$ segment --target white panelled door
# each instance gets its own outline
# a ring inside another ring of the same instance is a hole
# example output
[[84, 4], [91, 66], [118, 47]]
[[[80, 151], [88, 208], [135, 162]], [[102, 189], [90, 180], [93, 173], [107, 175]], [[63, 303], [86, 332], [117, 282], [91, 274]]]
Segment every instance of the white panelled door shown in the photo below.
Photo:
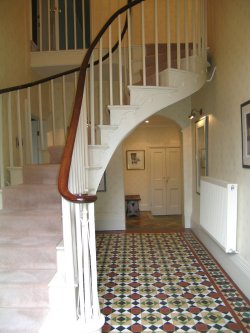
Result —
[[181, 159], [180, 148], [179, 147], [175, 148], [152, 148], [150, 151], [151, 173], [151, 210], [153, 215], [174, 215], [181, 214]]

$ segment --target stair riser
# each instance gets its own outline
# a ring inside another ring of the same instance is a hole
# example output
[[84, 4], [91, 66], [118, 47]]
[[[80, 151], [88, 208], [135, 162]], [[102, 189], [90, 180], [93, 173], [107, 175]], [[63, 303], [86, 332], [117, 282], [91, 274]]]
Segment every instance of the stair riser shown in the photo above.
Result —
[[61, 234], [62, 232], [61, 216], [58, 214], [50, 215], [46, 214], [42, 215], [42, 210], [40, 215], [34, 215], [22, 216], [18, 215], [18, 211], [17, 214], [10, 214], [12, 215], [4, 214], [0, 215], [0, 225], [1, 235], [23, 235], [27, 236], [36, 235], [42, 235], [47, 234], [51, 235], [56, 234]]
[[23, 180], [24, 184], [57, 184], [58, 175], [59, 171], [59, 165], [51, 165], [47, 164], [49, 165], [34, 165], [24, 166], [23, 171]]
[[49, 306], [48, 285], [43, 285], [33, 286], [28, 284], [26, 285], [3, 285], [0, 289], [0, 307], [25, 307], [23, 308], [32, 307], [39, 307], [41, 308]]
[[0, 259], [0, 268], [3, 269], [56, 269], [56, 259], [55, 246], [50, 248], [45, 248], [25, 247], [27, 248], [19, 247], [7, 247], [1, 246], [0, 249], [1, 256]]
[[0, 333], [38, 333], [41, 326], [45, 318], [48, 313], [48, 309], [41, 308], [35, 309], [26, 309], [22, 308], [20, 309], [2, 308], [0, 315]]
[[41, 188], [32, 186], [32, 188], [25, 188], [23, 187], [19, 188], [15, 188], [11, 187], [3, 189], [3, 209], [14, 209], [16, 210], [21, 209], [39, 209], [43, 208], [45, 209], [54, 208], [55, 205], [59, 207], [61, 203], [61, 198], [56, 188], [57, 187], [49, 188]]
[[57, 265], [57, 272], [61, 274], [64, 274], [66, 270], [65, 265], [65, 254], [64, 249], [60, 249], [56, 251]]

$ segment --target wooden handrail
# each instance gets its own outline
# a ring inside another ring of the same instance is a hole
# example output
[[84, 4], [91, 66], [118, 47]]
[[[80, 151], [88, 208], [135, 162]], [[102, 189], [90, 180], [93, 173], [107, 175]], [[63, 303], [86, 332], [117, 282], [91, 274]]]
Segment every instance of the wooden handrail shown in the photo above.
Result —
[[68, 185], [71, 162], [78, 124], [80, 114], [83, 95], [85, 85], [86, 73], [92, 53], [103, 35], [114, 20], [121, 14], [145, 0], [134, 0], [121, 8], [114, 13], [108, 20], [104, 25], [91, 44], [85, 56], [81, 65], [80, 70], [77, 87], [76, 94], [71, 121], [66, 142], [62, 158], [58, 181], [58, 189], [61, 195], [67, 200], [76, 203], [88, 203], [96, 201], [97, 197], [94, 195], [82, 194], [76, 195], [70, 192]]

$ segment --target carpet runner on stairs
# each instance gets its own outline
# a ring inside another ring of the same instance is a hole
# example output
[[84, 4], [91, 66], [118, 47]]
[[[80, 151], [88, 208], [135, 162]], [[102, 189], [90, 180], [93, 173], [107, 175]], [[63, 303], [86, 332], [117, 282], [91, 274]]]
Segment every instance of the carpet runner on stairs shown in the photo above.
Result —
[[38, 332], [48, 312], [49, 307], [48, 290], [48, 285], [56, 272], [56, 246], [62, 240], [61, 219], [61, 202], [56, 183], [59, 166], [55, 165], [24, 166], [24, 185], [10, 186], [3, 189], [3, 208], [0, 212], [0, 333], [34, 333]]

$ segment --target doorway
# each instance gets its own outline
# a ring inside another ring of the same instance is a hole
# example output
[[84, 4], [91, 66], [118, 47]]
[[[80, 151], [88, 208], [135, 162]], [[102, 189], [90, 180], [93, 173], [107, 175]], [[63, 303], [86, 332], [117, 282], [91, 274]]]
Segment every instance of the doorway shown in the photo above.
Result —
[[152, 202], [151, 209], [152, 215], [177, 215], [181, 214], [181, 154], [180, 147], [171, 148], [164, 147], [160, 148], [150, 148], [150, 178], [151, 204]]
[[[170, 229], [183, 228], [183, 185], [182, 174], [183, 170], [182, 159], [182, 132], [180, 126], [174, 121], [166, 117], [159, 115], [154, 115], [138, 126], [123, 142], [124, 163], [124, 195], [140, 195], [141, 199], [139, 203], [140, 212], [140, 216], [126, 216], [126, 226], [127, 230], [166, 230]], [[145, 159], [145, 164], [143, 169], [138, 170], [129, 168], [127, 162], [127, 152], [132, 150], [139, 150], [144, 151]], [[156, 188], [157, 178], [160, 178], [161, 187]], [[152, 179], [155, 181], [154, 190], [152, 190]]]

